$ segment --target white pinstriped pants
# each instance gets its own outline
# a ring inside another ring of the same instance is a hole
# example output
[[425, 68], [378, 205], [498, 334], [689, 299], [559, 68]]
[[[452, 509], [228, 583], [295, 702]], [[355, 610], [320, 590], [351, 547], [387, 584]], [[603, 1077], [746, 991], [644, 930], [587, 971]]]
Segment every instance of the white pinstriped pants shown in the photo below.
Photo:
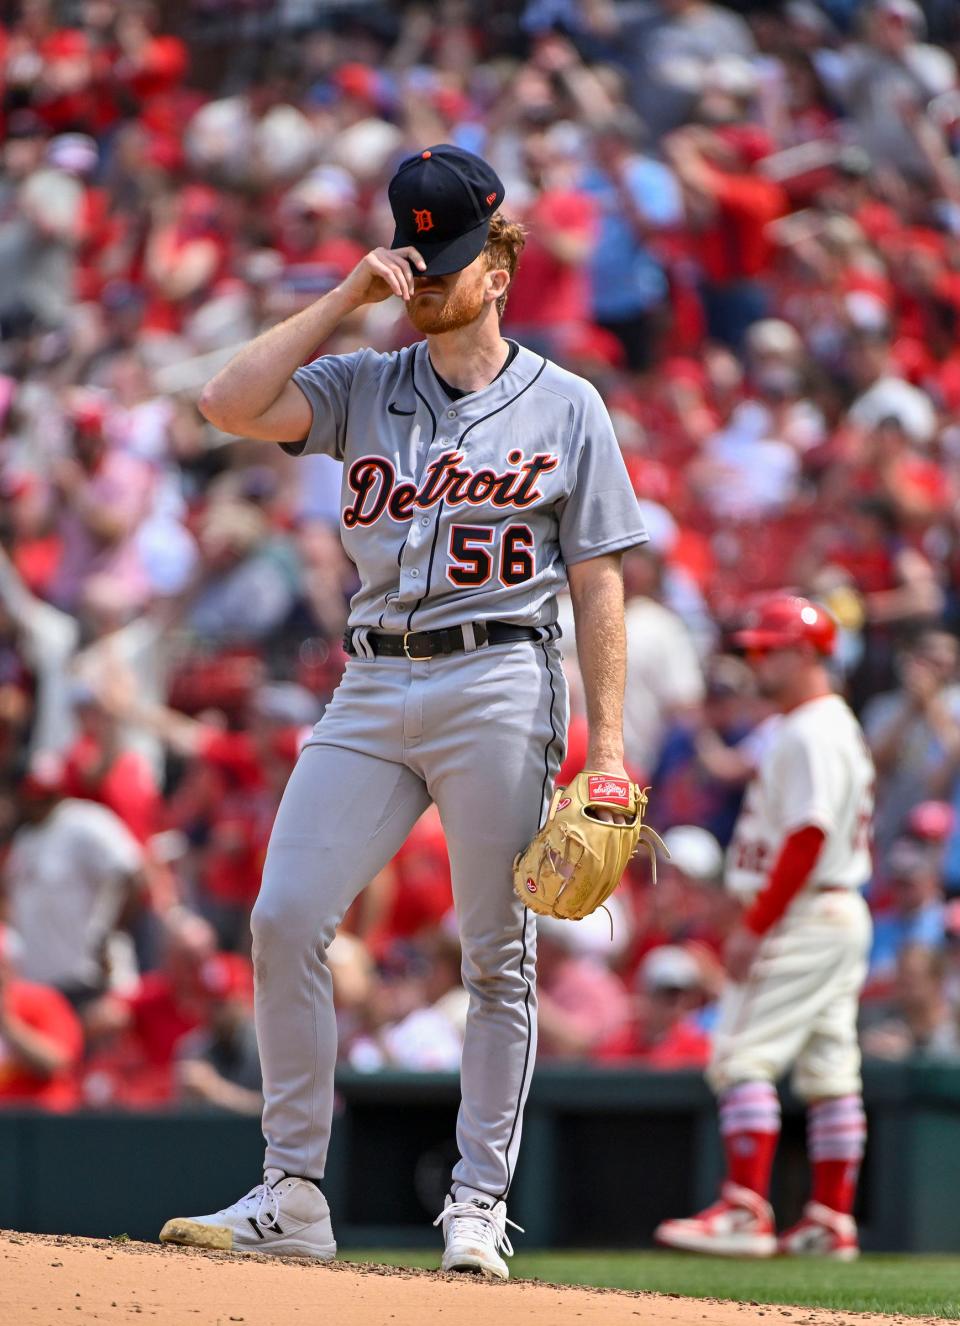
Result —
[[763, 938], [746, 983], [728, 985], [723, 992], [707, 1081], [718, 1095], [741, 1082], [776, 1081], [792, 1066], [792, 1088], [805, 1101], [859, 1094], [861, 1087], [857, 1021], [859, 997], [865, 980], [872, 928], [868, 906], [855, 890], [819, 892], [810, 887], [799, 894], [778, 924]]

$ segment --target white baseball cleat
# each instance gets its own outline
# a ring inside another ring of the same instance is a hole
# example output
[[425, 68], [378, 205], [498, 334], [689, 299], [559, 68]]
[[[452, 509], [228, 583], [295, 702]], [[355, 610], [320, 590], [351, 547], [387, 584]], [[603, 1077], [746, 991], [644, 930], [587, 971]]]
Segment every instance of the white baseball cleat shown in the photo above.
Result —
[[819, 1203], [810, 1201], [806, 1204], [800, 1221], [780, 1237], [779, 1250], [782, 1255], [801, 1257], [818, 1257], [841, 1261], [854, 1261], [859, 1255], [857, 1227], [852, 1216], [837, 1212]]
[[444, 1210], [434, 1222], [435, 1226], [442, 1224], [445, 1242], [445, 1248], [441, 1262], [441, 1270], [479, 1274], [489, 1279], [508, 1280], [509, 1272], [504, 1257], [513, 1256], [513, 1249], [505, 1228], [507, 1224], [522, 1232], [521, 1227], [506, 1218], [506, 1203], [478, 1193], [458, 1201], [447, 1194]]
[[653, 1236], [658, 1244], [680, 1250], [720, 1256], [759, 1258], [773, 1257], [777, 1250], [773, 1212], [769, 1203], [753, 1191], [728, 1182], [723, 1185], [720, 1200], [702, 1212], [690, 1218], [668, 1220], [657, 1227]]
[[263, 1182], [233, 1204], [213, 1214], [167, 1221], [160, 1233], [160, 1241], [207, 1249], [311, 1258], [326, 1261], [334, 1259], [336, 1248], [327, 1200], [315, 1184], [302, 1178], [286, 1176], [278, 1169], [267, 1169]]

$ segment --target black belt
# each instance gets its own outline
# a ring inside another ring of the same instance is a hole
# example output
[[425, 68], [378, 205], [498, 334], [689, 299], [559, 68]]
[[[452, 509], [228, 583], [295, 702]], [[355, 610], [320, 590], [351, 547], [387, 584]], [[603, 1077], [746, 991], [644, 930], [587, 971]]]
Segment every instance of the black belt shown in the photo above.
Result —
[[[491, 620], [474, 622], [463, 625], [429, 631], [409, 631], [402, 634], [367, 631], [365, 640], [375, 656], [406, 657], [414, 661], [424, 661], [439, 655], [467, 652], [493, 645], [524, 641], [555, 639], [561, 634], [558, 626], [535, 628]], [[353, 637], [357, 633], [348, 628], [343, 639], [344, 650], [351, 656], [358, 656], [366, 652], [356, 647]]]

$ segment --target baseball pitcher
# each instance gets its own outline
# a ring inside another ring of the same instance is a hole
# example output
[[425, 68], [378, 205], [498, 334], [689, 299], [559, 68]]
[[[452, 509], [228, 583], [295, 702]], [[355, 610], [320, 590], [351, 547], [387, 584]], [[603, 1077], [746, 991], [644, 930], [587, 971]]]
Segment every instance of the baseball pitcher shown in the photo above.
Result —
[[[557, 591], [570, 582], [590, 727], [588, 798], [593, 819], [625, 825], [638, 800], [623, 767], [624, 632], [621, 554], [647, 538], [608, 415], [591, 385], [501, 335], [499, 321], [523, 242], [522, 231], [499, 212], [504, 186], [484, 160], [455, 147], [438, 144], [402, 162], [388, 189], [396, 230], [392, 247], [372, 250], [338, 288], [242, 349], [205, 389], [200, 406], [207, 418], [228, 432], [280, 443], [294, 455], [322, 453], [342, 460], [341, 533], [361, 582], [348, 615], [345, 676], [292, 774], [276, 818], [252, 921], [257, 1031], [264, 1070], [265, 1179], [231, 1207], [209, 1216], [167, 1221], [161, 1239], [202, 1246], [329, 1259], [336, 1252], [323, 1180], [333, 1105], [336, 1032], [326, 951], [348, 906], [393, 855], [431, 800], [437, 804], [447, 839], [469, 1001], [457, 1136], [460, 1156], [443, 1212], [444, 1268], [507, 1278], [506, 1209], [536, 1049], [535, 918], [514, 889], [513, 866], [541, 827], [564, 750], [567, 700], [557, 640]], [[395, 294], [424, 340], [398, 352], [315, 356], [346, 317]]]
[[[655, 1233], [660, 1244], [685, 1250], [731, 1256], [818, 1255], [849, 1261], [859, 1253], [852, 1207], [865, 1138], [857, 1028], [858, 1000], [865, 976], [872, 927], [861, 889], [871, 873], [870, 835], [875, 773], [859, 724], [845, 702], [832, 691], [825, 660], [835, 646], [836, 626], [825, 610], [799, 597], [780, 595], [766, 602], [736, 639], [748, 656], [760, 688], [782, 713], [745, 800], [728, 853], [726, 884], [745, 904], [741, 922], [728, 939], [726, 957], [730, 982], [723, 996], [708, 1079], [717, 1096], [728, 1173], [718, 1203], [692, 1218], [666, 1221]], [[767, 1190], [780, 1127], [776, 1081], [791, 1067], [793, 1089], [808, 1104], [808, 1150], [812, 1168], [812, 1196], [798, 1225], [777, 1239]]]

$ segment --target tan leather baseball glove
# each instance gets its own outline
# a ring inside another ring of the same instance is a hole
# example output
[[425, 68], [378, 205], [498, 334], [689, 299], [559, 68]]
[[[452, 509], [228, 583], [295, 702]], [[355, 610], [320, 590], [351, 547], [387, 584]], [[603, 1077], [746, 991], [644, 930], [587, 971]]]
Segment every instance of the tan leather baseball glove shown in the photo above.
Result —
[[[565, 919], [581, 919], [601, 906], [617, 887], [629, 860], [641, 843], [649, 853], [654, 881], [656, 877], [656, 848], [670, 856], [658, 834], [642, 821], [648, 800], [646, 791], [622, 776], [606, 775], [599, 771], [584, 770], [566, 787], [555, 791], [545, 823], [526, 849], [514, 859], [514, 890], [528, 907], [539, 913]], [[597, 819], [597, 810], [611, 810], [627, 818], [622, 825]]]

